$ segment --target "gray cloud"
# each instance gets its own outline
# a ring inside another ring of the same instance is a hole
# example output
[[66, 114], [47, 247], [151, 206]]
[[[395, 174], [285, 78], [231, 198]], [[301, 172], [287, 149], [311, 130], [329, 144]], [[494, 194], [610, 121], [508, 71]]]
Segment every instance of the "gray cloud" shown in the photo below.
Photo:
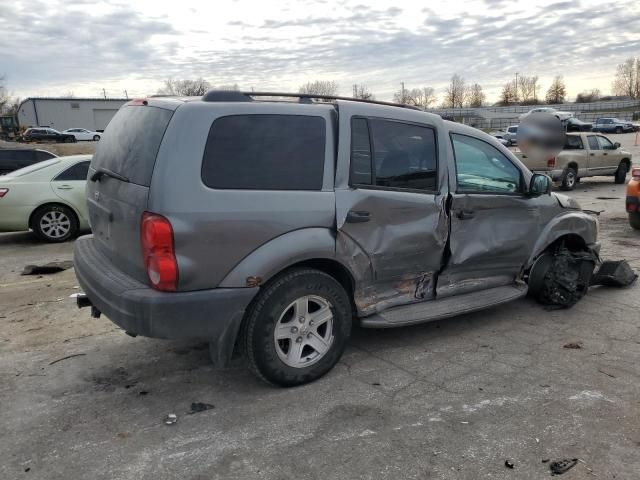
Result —
[[390, 95], [401, 80], [412, 86], [444, 84], [454, 72], [488, 87], [495, 87], [510, 79], [515, 72], [538, 75], [613, 73], [615, 65], [631, 54], [640, 54], [640, 10], [636, 0], [621, 1], [613, 8], [606, 4], [587, 10], [578, 2], [560, 1], [525, 16], [520, 12], [513, 12], [514, 3], [485, 0], [488, 8], [483, 14], [446, 18], [428, 8], [424, 8], [420, 27], [408, 29], [398, 20], [403, 11], [397, 6], [377, 10], [364, 5], [350, 6], [348, 14], [341, 16], [301, 14], [298, 18], [280, 20], [275, 16], [253, 24], [230, 18], [227, 23], [235, 34], [224, 39], [224, 48], [214, 48], [204, 45], [178, 56], [182, 38], [168, 18], [145, 18], [128, 6], [120, 5], [110, 14], [99, 17], [72, 11], [56, 11], [36, 2], [25, 10], [9, 3], [0, 19], [0, 30], [8, 33], [4, 38], [7, 61], [0, 69], [34, 91], [48, 83], [91, 84], [132, 75], [157, 82], [168, 77], [203, 76], [215, 84], [237, 83], [246, 88], [282, 88], [292, 74], [315, 78], [335, 78], [344, 83], [343, 90], [347, 91], [352, 83], [364, 82], [382, 98]]

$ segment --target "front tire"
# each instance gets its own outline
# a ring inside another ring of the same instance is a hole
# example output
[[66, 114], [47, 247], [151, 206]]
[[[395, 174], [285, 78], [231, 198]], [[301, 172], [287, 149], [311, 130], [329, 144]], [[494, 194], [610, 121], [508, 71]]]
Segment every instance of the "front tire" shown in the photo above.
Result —
[[44, 241], [52, 243], [58, 243], [66, 241], [77, 234], [79, 227], [77, 218], [74, 212], [67, 207], [59, 205], [48, 205], [40, 208], [34, 213], [32, 220], [32, 228], [37, 237]]
[[333, 277], [315, 269], [295, 269], [284, 273], [268, 283], [260, 292], [248, 310], [241, 337], [250, 368], [259, 378], [269, 383], [281, 386], [296, 386], [316, 380], [332, 369], [341, 357], [351, 332], [352, 314], [350, 300], [345, 290]]
[[630, 212], [628, 215], [630, 225], [633, 229], [640, 230], [640, 213], [636, 212]]
[[93, 137], [93, 141], [98, 141], [100, 140], [100, 136], [98, 135], [94, 135]]
[[621, 162], [615, 174], [614, 180], [616, 184], [624, 184], [626, 180], [626, 176], [628, 171], [628, 167], [626, 162]]
[[621, 134], [623, 133], [623, 129], [620, 127], [616, 127], [615, 129], [615, 133], [617, 134]]
[[562, 190], [569, 191], [573, 190], [577, 182], [577, 178], [578, 178], [576, 170], [572, 167], [568, 167], [562, 178], [561, 187]]

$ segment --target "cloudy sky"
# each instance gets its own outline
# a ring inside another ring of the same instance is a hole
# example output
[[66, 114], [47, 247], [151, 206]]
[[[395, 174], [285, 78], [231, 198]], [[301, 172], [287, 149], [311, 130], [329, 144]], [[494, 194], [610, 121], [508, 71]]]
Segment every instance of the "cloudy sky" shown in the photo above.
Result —
[[640, 56], [640, 0], [551, 0], [547, 1], [461, 0], [438, 1], [316, 0], [293, 1], [241, 0], [185, 0], [165, 2], [154, 0], [105, 1], [73, 0], [0, 0], [0, 75], [5, 74], [8, 91], [19, 96], [63, 95], [71, 91], [77, 96], [101, 96], [103, 87], [111, 98], [123, 96], [126, 88], [130, 97], [156, 93], [163, 79], [204, 77], [213, 84], [238, 84], [241, 88], [295, 91], [308, 80], [322, 79], [338, 81], [341, 94], [350, 95], [353, 82], [366, 84], [380, 100], [390, 99], [402, 80], [408, 87], [433, 86], [440, 95], [452, 74], [458, 72], [468, 83], [479, 82], [494, 101], [502, 85], [517, 73], [540, 76], [544, 90], [554, 75], [563, 74], [571, 96], [594, 86], [608, 94], [616, 65], [631, 55]]

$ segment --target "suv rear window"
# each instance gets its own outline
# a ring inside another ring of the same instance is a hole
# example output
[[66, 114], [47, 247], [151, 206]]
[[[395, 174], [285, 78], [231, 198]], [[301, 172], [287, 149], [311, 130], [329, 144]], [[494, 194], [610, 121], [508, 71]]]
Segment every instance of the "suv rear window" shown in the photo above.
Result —
[[95, 169], [101, 167], [128, 178], [130, 182], [149, 187], [158, 149], [172, 115], [173, 111], [151, 106], [126, 106], [121, 108], [109, 123], [96, 149], [91, 166]]
[[326, 127], [323, 117], [290, 115], [255, 114], [226, 116], [215, 120], [211, 127], [204, 152], [201, 175], [205, 185], [211, 188], [224, 189], [286, 190], [320, 190], [322, 186], [324, 167]]

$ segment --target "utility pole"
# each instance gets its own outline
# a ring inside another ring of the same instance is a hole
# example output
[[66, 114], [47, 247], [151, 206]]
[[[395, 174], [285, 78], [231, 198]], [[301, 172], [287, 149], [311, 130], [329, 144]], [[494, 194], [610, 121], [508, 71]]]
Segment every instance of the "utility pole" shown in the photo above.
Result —
[[357, 84], [354, 84], [353, 86], [353, 90], [352, 97], [355, 98], [356, 98], [357, 92]]
[[515, 74], [515, 102], [517, 103], [519, 98], [518, 95], [518, 77], [519, 73], [517, 71]]
[[403, 82], [401, 82], [401, 102], [402, 104], [406, 103], [405, 92], [405, 83]]
[[106, 92], [105, 88], [103, 88], [103, 93], [105, 101], [107, 99]]
[[124, 90], [125, 96], [125, 98], [128, 99], [128, 93], [126, 89]]

